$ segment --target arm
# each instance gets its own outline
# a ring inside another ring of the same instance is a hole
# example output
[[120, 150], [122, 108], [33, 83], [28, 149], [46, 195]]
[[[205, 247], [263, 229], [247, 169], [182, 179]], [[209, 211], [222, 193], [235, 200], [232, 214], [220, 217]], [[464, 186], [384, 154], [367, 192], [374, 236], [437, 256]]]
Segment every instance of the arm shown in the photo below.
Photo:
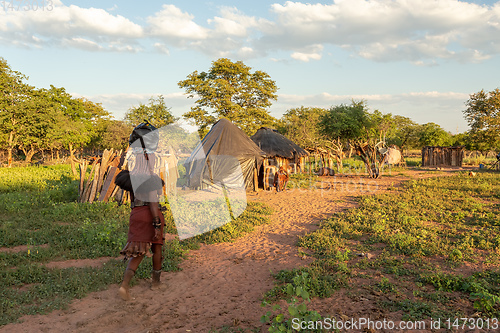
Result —
[[159, 213], [160, 214], [161, 213], [159, 208], [158, 197], [156, 193], [157, 192], [150, 192], [150, 196], [149, 207], [152, 217], [153, 217], [152, 222], [155, 231], [154, 240], [158, 240], [162, 237], [161, 232], [161, 221]]

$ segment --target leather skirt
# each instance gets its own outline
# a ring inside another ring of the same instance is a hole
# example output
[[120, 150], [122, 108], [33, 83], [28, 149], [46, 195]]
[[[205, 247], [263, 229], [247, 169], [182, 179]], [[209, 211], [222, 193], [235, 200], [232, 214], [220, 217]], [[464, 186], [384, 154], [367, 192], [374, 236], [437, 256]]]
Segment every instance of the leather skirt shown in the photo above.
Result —
[[164, 218], [162, 212], [158, 209], [158, 214], [161, 221], [161, 229], [162, 238], [157, 240], [153, 240], [155, 232], [152, 224], [153, 218], [149, 206], [139, 206], [133, 208], [130, 215], [129, 222], [128, 239], [126, 244], [120, 252], [126, 258], [142, 256], [144, 255], [150, 257], [152, 256], [151, 249], [152, 244], [163, 244], [165, 240], [164, 235]]

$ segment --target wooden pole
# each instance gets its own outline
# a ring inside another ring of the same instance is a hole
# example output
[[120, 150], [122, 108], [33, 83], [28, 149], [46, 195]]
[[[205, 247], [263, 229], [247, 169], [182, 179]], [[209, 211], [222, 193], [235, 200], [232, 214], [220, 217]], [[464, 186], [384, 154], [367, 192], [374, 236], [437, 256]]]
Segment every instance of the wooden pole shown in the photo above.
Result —
[[258, 177], [257, 170], [258, 169], [254, 168], [254, 191], [257, 192], [258, 190]]

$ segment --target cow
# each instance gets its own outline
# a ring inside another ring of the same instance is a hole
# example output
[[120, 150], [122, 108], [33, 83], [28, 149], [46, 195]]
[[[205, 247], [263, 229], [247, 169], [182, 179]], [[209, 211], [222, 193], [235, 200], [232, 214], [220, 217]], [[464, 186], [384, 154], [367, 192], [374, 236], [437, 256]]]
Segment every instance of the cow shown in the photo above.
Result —
[[278, 171], [278, 172], [275, 173], [274, 180], [273, 184], [276, 189], [277, 192], [284, 191], [286, 188], [287, 184], [289, 180], [289, 176], [288, 174], [283, 167], [280, 167]]

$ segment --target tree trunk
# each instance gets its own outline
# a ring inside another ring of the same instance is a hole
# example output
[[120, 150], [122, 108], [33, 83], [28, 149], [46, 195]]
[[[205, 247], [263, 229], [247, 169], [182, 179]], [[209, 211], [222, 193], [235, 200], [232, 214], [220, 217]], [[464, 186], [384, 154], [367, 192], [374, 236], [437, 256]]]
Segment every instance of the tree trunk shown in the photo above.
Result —
[[8, 167], [11, 168], [12, 166], [13, 159], [12, 158], [12, 153], [14, 146], [14, 133], [12, 130], [9, 134], [8, 149], [7, 147], [8, 153]]
[[11, 168], [12, 166], [12, 152], [13, 148], [12, 147], [8, 147], [7, 149], [8, 155], [7, 153], [8, 168]]
[[22, 149], [26, 157], [25, 162], [30, 165], [32, 158], [37, 151], [31, 143], [30, 146], [29, 150], [27, 150], [23, 145]]
[[77, 172], [74, 159], [74, 152], [73, 145], [71, 144], [69, 144], [70, 160], [71, 167], [73, 175], [77, 176]]
[[373, 148], [368, 145], [363, 146], [363, 145], [359, 143], [355, 143], [354, 146], [357, 155], [361, 158], [364, 163], [370, 177], [371, 178], [378, 178], [380, 174], [380, 165], [377, 160], [376, 153]]

